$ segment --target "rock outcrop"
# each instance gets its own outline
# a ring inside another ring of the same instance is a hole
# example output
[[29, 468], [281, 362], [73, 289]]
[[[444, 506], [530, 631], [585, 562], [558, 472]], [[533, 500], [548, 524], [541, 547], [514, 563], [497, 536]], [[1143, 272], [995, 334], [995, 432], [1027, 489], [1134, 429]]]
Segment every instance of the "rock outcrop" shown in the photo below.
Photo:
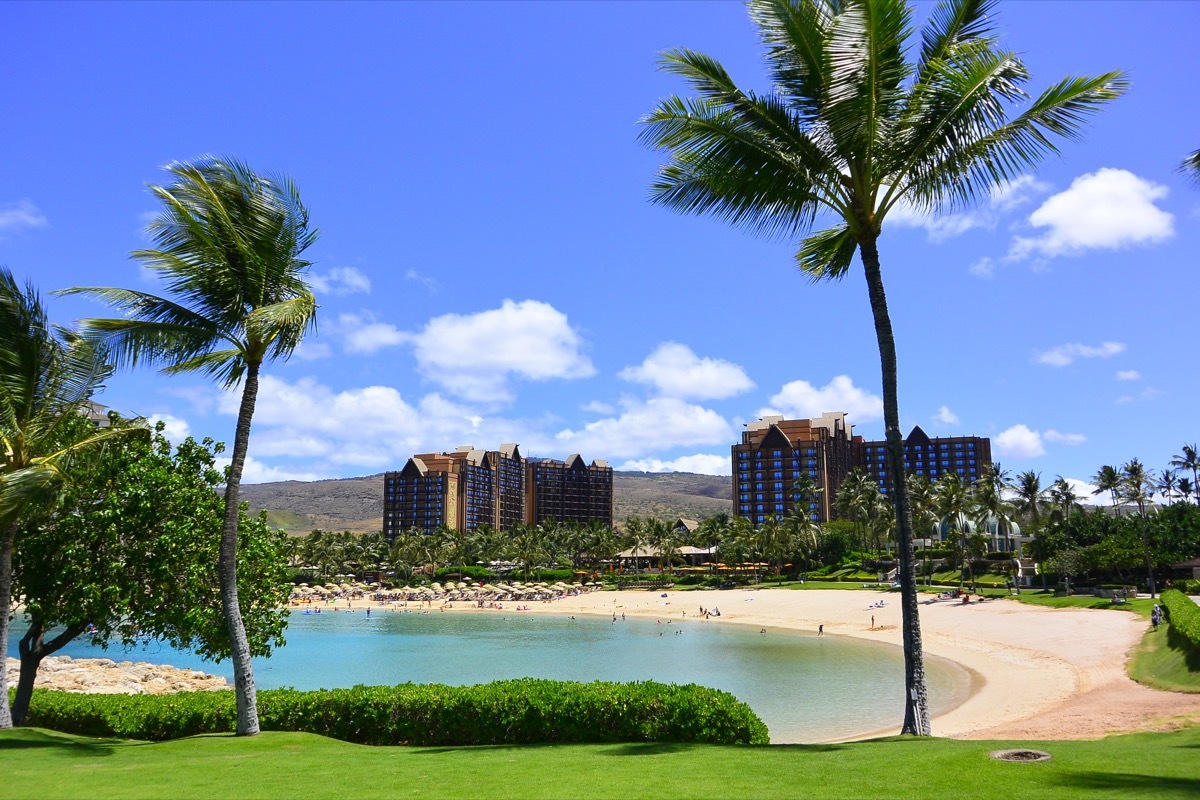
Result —
[[[106, 658], [73, 658], [66, 656], [51, 656], [43, 660], [36, 676], [35, 687], [81, 693], [126, 694], [165, 694], [183, 691], [214, 690], [228, 689], [232, 686], [225, 678], [193, 670], [170, 666], [128, 661], [117, 662]], [[7, 673], [9, 685], [15, 686], [19, 676], [19, 660], [7, 658]]]

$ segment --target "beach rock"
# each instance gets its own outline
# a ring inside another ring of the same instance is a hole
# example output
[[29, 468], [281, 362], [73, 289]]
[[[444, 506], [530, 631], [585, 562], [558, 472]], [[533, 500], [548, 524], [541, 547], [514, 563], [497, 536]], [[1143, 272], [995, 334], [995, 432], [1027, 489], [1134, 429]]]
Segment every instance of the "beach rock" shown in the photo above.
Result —
[[[42, 661], [35, 682], [35, 688], [45, 688], [71, 692], [109, 694], [166, 694], [184, 691], [215, 690], [229, 689], [231, 685], [225, 678], [190, 669], [125, 661], [118, 663], [109, 658], [86, 659], [74, 659], [68, 656], [51, 656]], [[7, 678], [10, 686], [15, 686], [19, 676], [19, 659], [7, 658]]]

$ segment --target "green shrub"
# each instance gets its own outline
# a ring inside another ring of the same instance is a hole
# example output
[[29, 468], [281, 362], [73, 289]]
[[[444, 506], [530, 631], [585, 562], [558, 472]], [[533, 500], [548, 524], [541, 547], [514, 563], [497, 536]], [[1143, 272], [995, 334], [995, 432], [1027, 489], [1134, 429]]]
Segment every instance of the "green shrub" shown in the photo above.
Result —
[[1187, 595], [1200, 595], [1200, 579], [1184, 579], [1173, 581], [1173, 586], [1182, 592]]
[[1183, 638], [1192, 651], [1200, 653], [1200, 607], [1188, 597], [1177, 589], [1169, 589], [1162, 592], [1160, 598], [1166, 609], [1168, 619], [1172, 633]]
[[[697, 742], [727, 744], [767, 744], [768, 729], [750, 708], [729, 693], [691, 684], [573, 682], [521, 679], [466, 687], [407, 684], [392, 687], [372, 686], [305, 692], [288, 689], [259, 691], [258, 704], [261, 729], [314, 733], [356, 743], [378, 745], [453, 746], [496, 744], [637, 742]], [[236, 714], [234, 692], [188, 692], [165, 696], [77, 694], [36, 689], [31, 700], [28, 724], [86, 736], [157, 740], [234, 730]]]

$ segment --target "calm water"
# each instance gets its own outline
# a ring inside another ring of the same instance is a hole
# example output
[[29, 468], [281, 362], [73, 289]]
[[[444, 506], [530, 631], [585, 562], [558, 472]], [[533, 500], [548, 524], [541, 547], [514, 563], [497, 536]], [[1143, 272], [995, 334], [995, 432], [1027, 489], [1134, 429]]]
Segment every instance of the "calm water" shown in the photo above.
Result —
[[[899, 726], [903, 713], [903, 666], [900, 648], [830, 635], [821, 636], [771, 629], [765, 635], [750, 626], [689, 621], [658, 624], [644, 619], [612, 622], [607, 618], [570, 618], [496, 611], [485, 614], [376, 612], [304, 614], [293, 611], [286, 634], [287, 644], [268, 659], [256, 660], [255, 676], [258, 687], [310, 689], [410, 682], [434, 682], [463, 685], [520, 677], [586, 681], [652, 680], [670, 683], [694, 683], [728, 691], [751, 706], [768, 725], [773, 742], [815, 742]], [[76, 657], [106, 657], [190, 667], [233, 678], [227, 662], [213, 665], [192, 654], [156, 644], [127, 651], [115, 647], [104, 651], [77, 640], [58, 654]], [[970, 689], [971, 675], [950, 661], [927, 659], [927, 671], [934, 714], [962, 703]]]

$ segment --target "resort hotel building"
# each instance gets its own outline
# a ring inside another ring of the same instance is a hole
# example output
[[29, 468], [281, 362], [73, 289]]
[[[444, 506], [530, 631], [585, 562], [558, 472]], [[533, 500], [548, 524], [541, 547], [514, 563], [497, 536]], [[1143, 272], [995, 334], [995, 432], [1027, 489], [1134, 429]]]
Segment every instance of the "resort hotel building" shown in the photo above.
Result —
[[385, 473], [383, 531], [390, 541], [399, 533], [414, 528], [429, 534], [439, 527], [468, 532], [487, 525], [497, 530], [509, 530], [519, 523], [534, 525], [546, 520], [588, 522], [594, 519], [611, 526], [613, 521], [613, 470], [606, 462], [595, 460], [588, 464], [576, 453], [564, 461], [523, 457], [517, 444], [508, 443], [490, 452], [463, 445], [450, 452], [415, 455], [409, 459], [402, 470]]
[[[813, 420], [789, 420], [779, 416], [768, 416], [747, 424], [740, 443], [731, 447], [733, 492], [735, 513], [757, 525], [772, 517], [784, 517], [793, 513], [797, 501], [796, 481], [806, 473], [820, 492], [808, 500], [810, 519], [823, 522], [835, 517], [834, 504], [838, 491], [851, 469], [860, 469], [873, 478], [885, 495], [893, 493], [896, 476], [888, 470], [884, 441], [867, 441], [853, 434], [844, 412], [828, 412]], [[935, 480], [949, 473], [957, 473], [967, 484], [973, 484], [991, 464], [990, 439], [976, 436], [930, 437], [917, 425], [904, 442], [905, 471]]]

